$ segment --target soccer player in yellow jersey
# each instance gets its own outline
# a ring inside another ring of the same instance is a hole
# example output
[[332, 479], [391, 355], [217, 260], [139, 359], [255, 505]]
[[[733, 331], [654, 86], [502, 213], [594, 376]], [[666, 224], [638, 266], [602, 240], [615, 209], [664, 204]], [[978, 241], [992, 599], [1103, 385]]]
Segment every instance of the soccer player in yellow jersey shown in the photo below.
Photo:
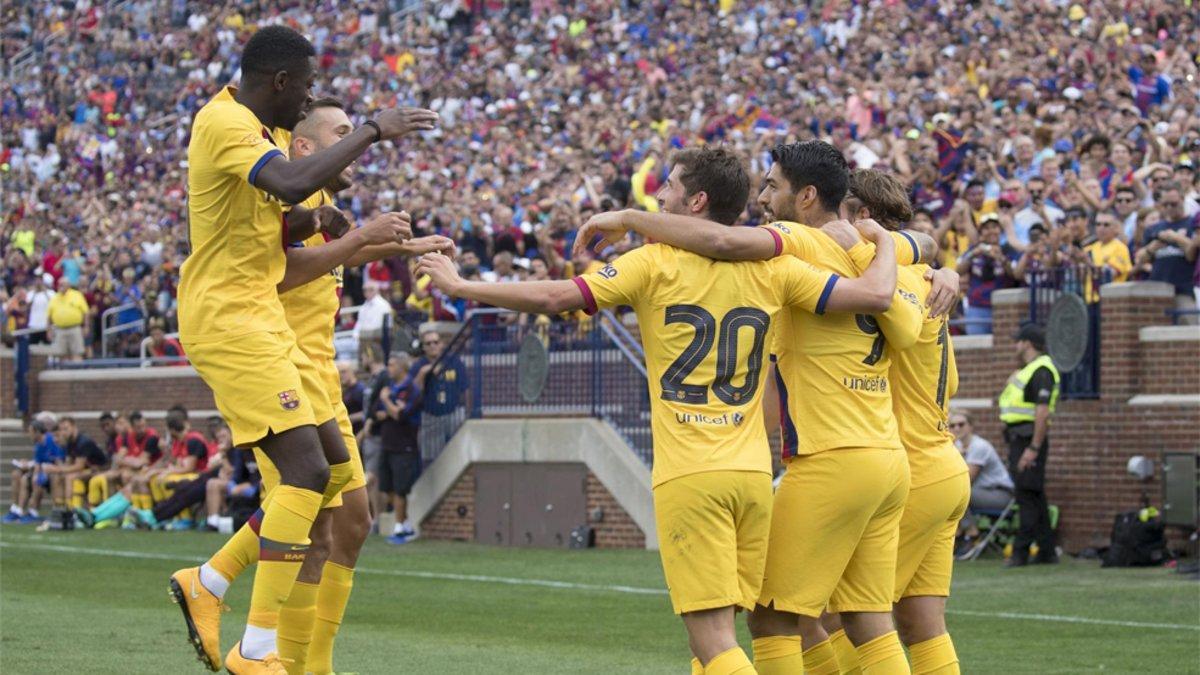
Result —
[[[283, 205], [299, 203], [329, 183], [373, 142], [432, 127], [437, 115], [428, 111], [390, 109], [324, 151], [291, 162], [282, 151], [309, 101], [315, 78], [315, 49], [302, 35], [284, 26], [270, 26], [255, 33], [245, 45], [241, 59], [242, 87], [225, 87], [196, 114], [189, 146], [189, 234], [192, 251], [181, 270], [179, 319], [181, 339], [194, 367], [214, 393], [216, 405], [229, 424], [236, 446], [260, 446], [280, 471], [282, 483], [254, 521], [259, 538], [259, 557], [246, 630], [224, 662], [232, 673], [283, 673], [276, 649], [276, 628], [280, 607], [289, 594], [306, 554], [311, 526], [321, 507], [351, 479], [351, 461], [327, 398], [288, 325], [276, 288], [283, 278], [286, 261], [285, 244], [322, 230], [337, 235], [349, 225], [334, 207], [294, 208], [285, 216]], [[230, 577], [208, 564], [175, 572], [170, 581], [171, 594], [183, 610], [189, 638], [201, 660], [214, 671], [221, 667], [218, 636], [220, 601]]]
[[[955, 532], [970, 500], [970, 480], [966, 464], [953, 444], [954, 438], [948, 427], [949, 401], [957, 389], [958, 377], [946, 314], [923, 316], [918, 339], [910, 346], [893, 352], [890, 379], [893, 390], [893, 404], [901, 438], [909, 459], [911, 488], [899, 531], [894, 614], [901, 639], [908, 648], [914, 673], [958, 674], [958, 659], [944, 621], [945, 605], [950, 590]], [[842, 206], [843, 218], [873, 218], [891, 230], [913, 218], [906, 188], [894, 177], [875, 170], [859, 170], [852, 174], [849, 193]], [[904, 300], [922, 306], [931, 289], [921, 264], [898, 270], [898, 292]], [[880, 315], [880, 328], [888, 338], [897, 330], [888, 314]], [[957, 286], [958, 275], [952, 270], [940, 270], [949, 285]], [[841, 663], [842, 671], [852, 670], [853, 663]]]
[[[288, 247], [286, 272], [278, 287], [288, 325], [294, 331], [299, 349], [308, 357], [330, 405], [351, 458], [351, 477], [340, 493], [327, 503], [314, 522], [310, 537], [312, 542], [293, 588], [279, 615], [278, 634], [279, 653], [289, 672], [322, 675], [332, 672], [332, 647], [349, 596], [357, 557], [371, 526], [364, 470], [349, 418], [343, 403], [333, 343], [334, 324], [340, 305], [342, 265], [355, 266], [394, 255], [411, 255], [453, 249], [453, 241], [437, 235], [397, 243], [395, 228], [407, 223], [405, 214], [385, 213], [337, 240], [327, 241], [321, 232]], [[294, 128], [288, 156], [297, 160], [328, 148], [354, 130], [341, 102], [331, 98], [320, 98], [309, 105], [304, 119]], [[233, 580], [259, 557], [257, 537], [248, 524], [225, 544], [210, 563]], [[333, 194], [352, 186], [352, 170], [348, 166], [326, 187], [300, 204], [309, 210], [333, 203]], [[254, 449], [263, 478], [265, 500], [270, 500], [279, 482], [279, 472], [259, 447]]]
[[[571, 280], [499, 284], [465, 282], [459, 278], [449, 258], [425, 255], [420, 266], [448, 294], [526, 312], [553, 313], [582, 309], [592, 313], [602, 306], [629, 305], [635, 309], [642, 332], [651, 398], [654, 463], [652, 478], [661, 559], [674, 611], [682, 616], [694, 656], [693, 672], [715, 674], [756, 672], [736, 642], [734, 620], [736, 608], [752, 609], [759, 598], [771, 520], [771, 460], [760, 406], [762, 377], [770, 335], [785, 306], [815, 317], [833, 311], [880, 311], [893, 301], [895, 262], [893, 240], [873, 223], [861, 225], [878, 244], [877, 258], [861, 279], [841, 278], [791, 257], [753, 263], [718, 262], [663, 244], [650, 244], [631, 251], [600, 270]], [[738, 220], [748, 196], [750, 182], [736, 156], [721, 148], [699, 148], [680, 151], [658, 199], [663, 211], [695, 215], [728, 227]]]
[[[891, 618], [898, 527], [908, 489], [908, 467], [893, 414], [889, 380], [890, 352], [876, 318], [867, 313], [814, 316], [792, 311], [782, 313], [776, 342], [776, 378], [783, 411], [783, 449], [787, 471], [778, 490], [762, 594], [749, 621], [755, 645], [755, 666], [760, 673], [830, 672], [837, 664], [819, 617], [827, 606], [844, 614], [849, 634], [862, 657], [864, 671], [907, 672], [907, 664]], [[855, 261], [868, 247], [827, 236], [846, 191], [849, 177], [845, 160], [834, 147], [818, 141], [777, 146], [758, 201], [768, 218], [783, 220], [761, 228], [720, 228], [679, 217], [625, 212], [611, 218], [595, 217], [579, 233], [577, 244], [599, 234], [607, 241], [619, 240], [628, 228], [659, 241], [723, 259], [764, 259], [783, 253], [800, 257], [840, 275], [855, 276], [860, 268]], [[899, 260], [908, 264], [933, 255], [931, 239], [895, 232]], [[894, 301], [892, 311], [908, 314], [909, 342], [916, 340], [922, 308]]]

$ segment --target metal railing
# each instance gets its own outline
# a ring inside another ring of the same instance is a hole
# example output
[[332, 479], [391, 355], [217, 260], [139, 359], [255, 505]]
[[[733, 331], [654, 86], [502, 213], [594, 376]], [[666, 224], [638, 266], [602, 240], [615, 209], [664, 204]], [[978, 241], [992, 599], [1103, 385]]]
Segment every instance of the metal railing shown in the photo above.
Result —
[[[611, 313], [583, 321], [549, 321], [532, 316], [523, 324], [516, 312], [500, 309], [471, 310], [459, 331], [447, 342], [440, 357], [433, 364], [435, 370], [454, 357], [462, 361], [471, 385], [464, 400], [460, 402], [467, 414], [462, 417], [472, 419], [514, 417], [594, 417], [608, 422], [643, 462], [650, 466], [652, 458], [649, 403], [645, 371], [638, 343]], [[521, 357], [522, 346], [532, 338], [540, 342], [545, 351], [544, 365], [537, 356], [527, 361]], [[522, 378], [545, 365], [544, 386], [522, 388]]]
[[30, 335], [38, 333], [45, 333], [47, 329], [43, 328], [26, 328], [13, 331], [8, 335], [14, 339], [14, 397], [18, 417], [24, 418], [30, 413], [28, 377], [30, 362]]
[[[109, 358], [109, 336], [122, 334], [136, 328], [144, 331], [145, 313], [140, 303], [126, 303], [105, 310], [101, 315], [101, 358]], [[136, 320], [110, 326], [110, 319], [119, 316], [121, 312], [137, 309], [141, 316]]]
[[1165, 312], [1172, 320], [1172, 325], [1181, 325], [1181, 323], [1185, 321], [1185, 317], [1195, 317], [1200, 318], [1200, 308], [1196, 309], [1170, 309]]
[[[191, 362], [185, 354], [178, 356], [148, 356], [148, 348], [153, 340], [151, 336], [144, 337], [140, 343], [138, 360], [143, 368], [158, 365], [185, 365]], [[178, 339], [179, 333], [175, 333], [164, 334], [164, 338], [171, 338]]]
[[1087, 311], [1086, 325], [1082, 327], [1087, 332], [1087, 345], [1082, 359], [1073, 370], [1061, 372], [1061, 394], [1063, 398], [1084, 399], [1100, 397], [1101, 311], [1100, 287], [1113, 279], [1111, 269], [1082, 264], [1029, 272], [1028, 279], [1030, 288], [1029, 321], [1044, 326], [1048, 324], [1054, 303], [1064, 294], [1076, 295], [1083, 300]]

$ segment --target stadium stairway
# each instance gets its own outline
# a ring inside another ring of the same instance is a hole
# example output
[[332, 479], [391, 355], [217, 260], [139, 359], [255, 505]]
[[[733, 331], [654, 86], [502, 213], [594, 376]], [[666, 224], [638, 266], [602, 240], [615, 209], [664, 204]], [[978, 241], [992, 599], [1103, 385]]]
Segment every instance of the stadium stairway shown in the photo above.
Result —
[[28, 435], [23, 429], [22, 421], [18, 419], [1, 419], [0, 424], [0, 466], [4, 469], [0, 474], [0, 504], [4, 510], [11, 504], [12, 490], [10, 474], [13, 460], [32, 459], [33, 454], [32, 447]]

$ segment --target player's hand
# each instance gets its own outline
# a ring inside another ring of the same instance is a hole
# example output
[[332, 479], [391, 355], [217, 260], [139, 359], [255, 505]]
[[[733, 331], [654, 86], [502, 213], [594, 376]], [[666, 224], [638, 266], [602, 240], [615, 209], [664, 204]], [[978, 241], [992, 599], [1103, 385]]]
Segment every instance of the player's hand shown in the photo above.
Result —
[[428, 236], [414, 238], [404, 243], [405, 254], [417, 256], [429, 253], [440, 253], [451, 258], [455, 257], [456, 249], [454, 241], [446, 237], [439, 235], [430, 235]]
[[958, 300], [960, 285], [960, 276], [955, 270], [946, 268], [936, 270], [930, 269], [925, 272], [924, 279], [932, 282], [932, 287], [927, 300], [927, 305], [930, 309], [929, 317], [934, 318], [950, 312]]
[[819, 229], [826, 234], [844, 249], [848, 250], [862, 241], [857, 228], [847, 220], [842, 220], [838, 219], [827, 223]]
[[376, 216], [361, 228], [361, 235], [365, 245], [376, 245], [407, 241], [412, 238], [410, 216], [405, 212], [388, 212]]
[[396, 139], [417, 131], [429, 131], [434, 129], [439, 119], [438, 114], [430, 110], [418, 108], [402, 107], [384, 110], [374, 120], [379, 126], [381, 134], [380, 140]]
[[624, 223], [625, 211], [612, 211], [594, 215], [580, 228], [576, 236], [572, 250], [573, 256], [589, 248], [588, 244], [599, 235], [600, 241], [592, 249], [598, 252], [611, 245], [616, 244], [624, 240], [629, 229]]
[[862, 236], [869, 241], [877, 244], [884, 238], [890, 237], [889, 232], [873, 219], [868, 218], [854, 221], [854, 226]]
[[450, 295], [455, 295], [456, 286], [462, 281], [455, 264], [452, 259], [439, 253], [429, 253], [421, 257], [417, 269], [418, 274], [424, 273], [429, 276], [433, 285]]
[[331, 205], [323, 205], [314, 209], [312, 216], [317, 222], [317, 232], [323, 232], [334, 238], [340, 238], [352, 228], [351, 222], [341, 210]]

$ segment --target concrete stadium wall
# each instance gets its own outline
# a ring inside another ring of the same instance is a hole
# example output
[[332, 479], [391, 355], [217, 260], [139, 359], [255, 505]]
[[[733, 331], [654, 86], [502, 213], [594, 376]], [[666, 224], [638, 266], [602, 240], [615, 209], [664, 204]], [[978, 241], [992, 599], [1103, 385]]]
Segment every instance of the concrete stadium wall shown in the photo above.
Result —
[[[1061, 507], [1060, 538], [1068, 552], [1107, 543], [1114, 514], [1138, 507], [1144, 495], [1157, 506], [1162, 506], [1162, 454], [1169, 452], [1200, 452], [1200, 327], [1172, 327], [1165, 311], [1173, 307], [1173, 288], [1162, 283], [1138, 282], [1103, 286], [1101, 393], [1099, 400], [1062, 400], [1052, 426], [1047, 488], [1051, 501]], [[216, 408], [209, 390], [190, 367], [165, 367], [86, 371], [45, 371], [46, 355], [35, 352], [30, 372], [31, 408], [74, 414], [88, 433], [94, 433], [94, 419], [101, 410], [141, 410], [158, 426], [164, 409], [181, 402], [201, 418]], [[960, 374], [960, 387], [952, 404], [974, 411], [977, 431], [1004, 451], [995, 400], [1010, 373], [1017, 367], [1011, 336], [1028, 314], [1028, 290], [1008, 289], [994, 295], [994, 336], [955, 337], [954, 346]], [[466, 457], [533, 451], [544, 443], [548, 452], [565, 453], [561, 458], [542, 461], [583, 461], [578, 454], [620, 440], [598, 422], [565, 421], [576, 436], [537, 435], [500, 442], [501, 436], [484, 436], [491, 451], [475, 445]], [[593, 468], [596, 490], [589, 488], [589, 506], [600, 502], [604, 491], [626, 508], [645, 545], [654, 544], [653, 521], [643, 512], [634, 517], [626, 495], [611, 492], [621, 487]], [[438, 497], [423, 497], [426, 525], [450, 538], [464, 537], [455, 505], [453, 519], [431, 504]], [[12, 351], [0, 349], [0, 419], [14, 417]], [[474, 499], [469, 465], [461, 464], [447, 481], [442, 503]], [[1124, 468], [1129, 457], [1140, 454], [1155, 459], [1156, 475], [1144, 483], [1128, 476]], [[632, 529], [613, 527], [612, 545], [640, 545]], [[517, 420], [472, 421], [474, 425], [521, 425]], [[539, 421], [547, 430], [561, 420]]]

